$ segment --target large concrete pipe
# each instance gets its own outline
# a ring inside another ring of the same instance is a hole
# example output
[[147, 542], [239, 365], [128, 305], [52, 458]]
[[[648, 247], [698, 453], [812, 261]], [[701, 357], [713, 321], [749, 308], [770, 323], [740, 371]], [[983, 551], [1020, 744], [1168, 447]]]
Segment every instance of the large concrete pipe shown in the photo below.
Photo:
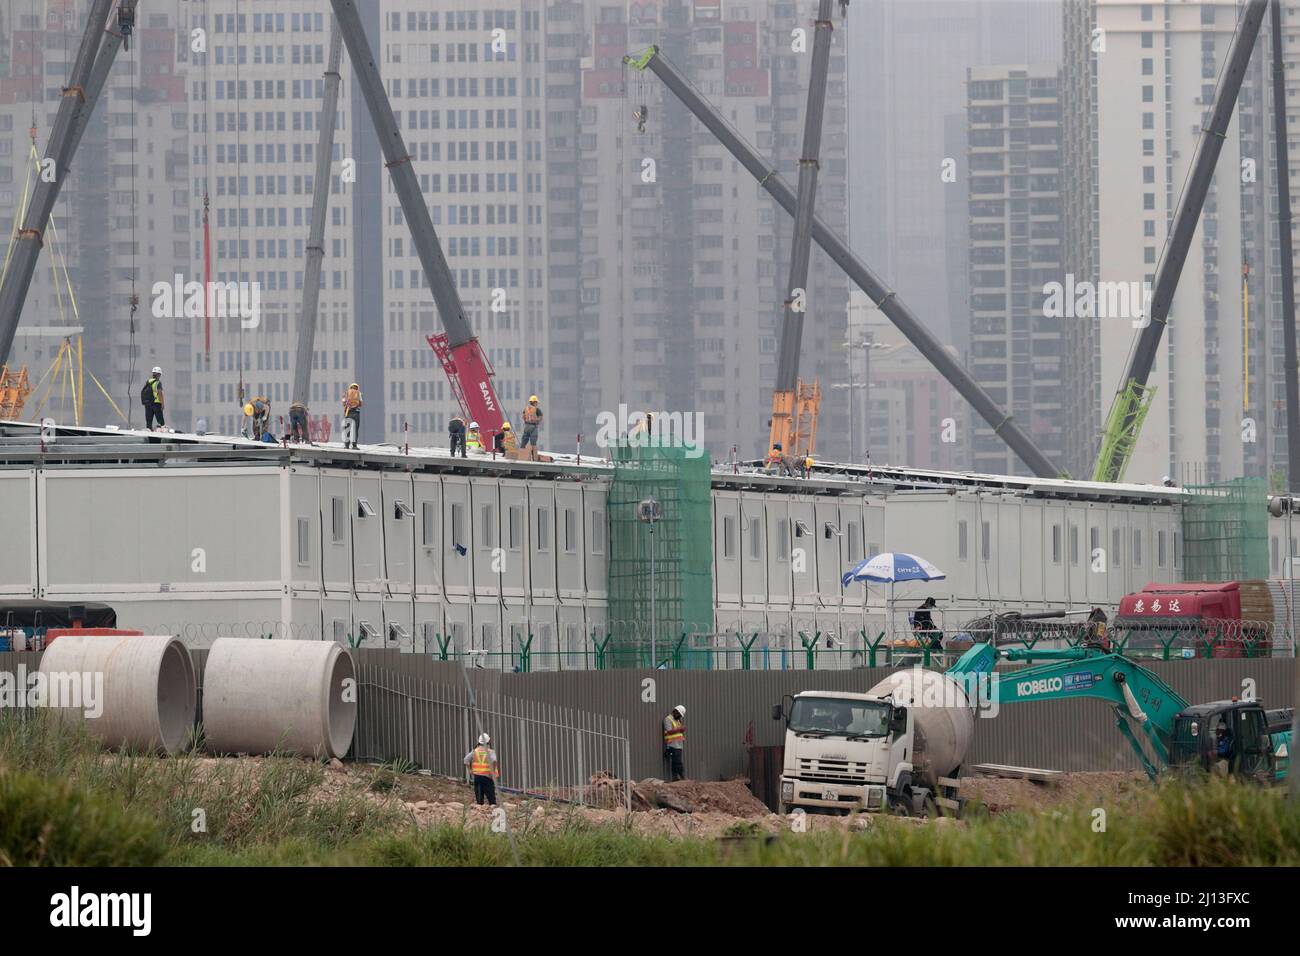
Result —
[[203, 723], [207, 750], [214, 753], [256, 753], [285, 752], [318, 757], [342, 757], [351, 745], [357, 715], [355, 671], [350, 653], [338, 643], [310, 641], [218, 638], [210, 649], [204, 674]]
[[39, 669], [44, 678], [48, 703], [65, 719], [85, 720], [87, 730], [109, 747], [175, 753], [185, 746], [194, 727], [196, 708], [196, 680], [192, 657], [180, 640], [169, 636], [107, 635], [87, 636], [69, 634], [59, 637], [44, 651]]

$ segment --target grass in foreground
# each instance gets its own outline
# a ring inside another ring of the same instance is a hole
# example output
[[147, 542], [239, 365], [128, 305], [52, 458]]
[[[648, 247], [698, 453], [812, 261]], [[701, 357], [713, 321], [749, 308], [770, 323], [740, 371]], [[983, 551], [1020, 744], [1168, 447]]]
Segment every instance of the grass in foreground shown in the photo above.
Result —
[[[18, 720], [0, 713], [0, 865], [98, 865], [299, 866], [303, 865], [508, 866], [515, 862], [506, 834], [456, 824], [418, 829], [401, 809], [380, 805], [351, 791], [319, 793], [326, 773], [319, 764], [288, 758], [267, 759], [255, 771], [237, 761], [207, 761], [193, 754], [169, 759], [101, 754], [91, 739], [43, 719]], [[1300, 807], [1287, 801], [1283, 793], [1216, 779], [1189, 783], [1170, 780], [1115, 807], [1081, 805], [1054, 811], [972, 818], [964, 825], [921, 825], [877, 816], [864, 832], [835, 831], [717, 840], [639, 835], [624, 827], [594, 827], [571, 813], [558, 833], [518, 824], [513, 840], [522, 866], [576, 866], [809, 865], [1246, 866], [1300, 865]]]

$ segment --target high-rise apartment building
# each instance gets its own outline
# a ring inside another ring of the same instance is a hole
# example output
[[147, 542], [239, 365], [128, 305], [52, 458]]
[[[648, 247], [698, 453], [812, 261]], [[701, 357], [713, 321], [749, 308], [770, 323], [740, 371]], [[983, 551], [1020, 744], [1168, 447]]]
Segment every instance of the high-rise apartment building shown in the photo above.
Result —
[[[1060, 461], [1064, 445], [1061, 376], [1061, 327], [1064, 313], [1043, 295], [1048, 284], [1059, 281], [1061, 260], [1060, 107], [1057, 66], [981, 66], [969, 70], [968, 93], [969, 244], [970, 324], [968, 368], [993, 399], [1006, 409], [1052, 461]], [[983, 473], [1027, 473], [1026, 467], [987, 423], [977, 418], [973, 424], [972, 468]]]

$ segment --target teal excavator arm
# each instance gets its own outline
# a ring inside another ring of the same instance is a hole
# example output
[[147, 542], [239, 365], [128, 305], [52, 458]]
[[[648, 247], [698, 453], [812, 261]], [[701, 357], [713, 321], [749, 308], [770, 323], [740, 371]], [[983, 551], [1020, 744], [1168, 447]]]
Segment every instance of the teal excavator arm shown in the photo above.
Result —
[[[1148, 775], [1154, 778], [1159, 768], [1168, 765], [1168, 742], [1172, 736], [1174, 715], [1187, 707], [1187, 702], [1155, 674], [1123, 656], [1092, 648], [1070, 648], [1050, 650], [1011, 649], [1002, 655], [1009, 660], [1043, 660], [1047, 661], [1014, 671], [997, 674], [988, 682], [990, 700], [1003, 703], [1087, 697], [1103, 699], [1113, 705], [1118, 729], [1130, 743]], [[946, 673], [954, 677], [991, 672], [999, 656], [995, 646], [979, 643], [966, 652]], [[1159, 765], [1149, 758], [1131, 727], [1134, 721], [1142, 728]]]

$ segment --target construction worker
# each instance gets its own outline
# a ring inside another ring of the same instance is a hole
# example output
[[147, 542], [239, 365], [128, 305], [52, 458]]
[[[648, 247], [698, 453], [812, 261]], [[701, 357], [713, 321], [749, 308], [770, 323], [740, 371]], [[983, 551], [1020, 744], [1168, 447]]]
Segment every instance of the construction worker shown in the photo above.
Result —
[[468, 431], [465, 441], [469, 450], [473, 450], [481, 453], [483, 449], [479, 423], [476, 421], [471, 421], [468, 427]]
[[155, 366], [152, 370], [150, 378], [146, 382], [141, 393], [141, 400], [145, 411], [146, 429], [153, 432], [155, 419], [158, 427], [165, 427], [163, 412], [164, 398], [161, 377], [162, 371], [160, 367]]
[[769, 475], [783, 467], [785, 457], [782, 444], [776, 441], [772, 446], [766, 460], [765, 472]]
[[539, 399], [537, 395], [531, 395], [523, 414], [524, 427], [519, 445], [520, 449], [527, 449], [531, 445], [535, 451], [537, 445], [537, 437], [543, 414], [539, 405]]
[[670, 761], [672, 782], [685, 779], [683, 757], [685, 730], [684, 723], [685, 707], [679, 704], [664, 719], [663, 724], [664, 756]]
[[455, 457], [459, 449], [461, 457], [467, 457], [466, 448], [466, 428], [465, 421], [457, 415], [451, 419], [448, 426], [450, 450], [451, 456]]
[[350, 384], [342, 400], [342, 404], [344, 412], [343, 433], [345, 448], [357, 449], [360, 429], [360, 409], [364, 405], [359, 384], [354, 382]]
[[512, 452], [517, 448], [510, 422], [505, 422], [502, 426], [501, 430], [493, 436], [493, 441], [495, 452], [503, 455]]
[[309, 432], [309, 416], [307, 407], [304, 402], [294, 401], [290, 406], [290, 441], [312, 444]]
[[251, 421], [250, 437], [255, 441], [263, 441], [265, 435], [269, 433], [270, 415], [270, 400], [265, 396], [258, 396], [251, 399], [244, 407], [245, 414]]
[[485, 802], [495, 807], [495, 779], [500, 776], [497, 754], [490, 746], [491, 741], [488, 733], [481, 733], [475, 746], [464, 758], [464, 764], [470, 767], [473, 778], [476, 804], [481, 805]]

